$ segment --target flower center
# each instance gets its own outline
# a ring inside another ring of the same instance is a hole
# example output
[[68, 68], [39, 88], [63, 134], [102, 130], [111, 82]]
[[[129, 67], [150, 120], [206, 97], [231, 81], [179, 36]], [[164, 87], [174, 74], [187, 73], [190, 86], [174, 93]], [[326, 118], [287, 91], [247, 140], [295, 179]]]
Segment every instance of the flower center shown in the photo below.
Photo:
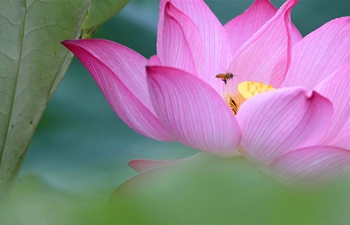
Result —
[[252, 97], [256, 95], [261, 93], [270, 91], [275, 89], [270, 84], [268, 85], [263, 84], [262, 82], [245, 81], [238, 84], [238, 91], [233, 94], [235, 95], [225, 94], [224, 97], [226, 102], [235, 114], [237, 114], [238, 110], [238, 109], [243, 103], [243, 102]]

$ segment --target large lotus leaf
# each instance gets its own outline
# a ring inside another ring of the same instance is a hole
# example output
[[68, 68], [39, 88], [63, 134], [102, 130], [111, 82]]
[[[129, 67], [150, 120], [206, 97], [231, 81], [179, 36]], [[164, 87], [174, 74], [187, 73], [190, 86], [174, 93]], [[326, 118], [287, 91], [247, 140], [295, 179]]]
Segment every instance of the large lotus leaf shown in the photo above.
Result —
[[[5, 195], [11, 187], [21, 165], [32, 136], [44, 110], [49, 100], [63, 77], [72, 58], [72, 54], [59, 43], [66, 39], [74, 39], [81, 36], [82, 26], [87, 17], [89, 8], [94, 11], [93, 6], [104, 12], [109, 11], [108, 15], [104, 13], [93, 13], [100, 23], [111, 17], [111, 3], [91, 6], [93, 0], [47, 0], [43, 1], [29, 0], [1, 0], [0, 5], [0, 164], [0, 198]], [[124, 6], [126, 2], [114, 1], [114, 8]]]
[[346, 212], [350, 205], [348, 190], [349, 184], [344, 184], [340, 189], [338, 184], [334, 187], [321, 187], [311, 190], [296, 190], [288, 189], [260, 171], [242, 157], [227, 159], [219, 158], [206, 154], [201, 153], [183, 161], [144, 172], [127, 181], [115, 191], [112, 201], [115, 224], [148, 224], [157, 225], [165, 224], [169, 225], [212, 224], [228, 225], [251, 224], [270, 224], [313, 225], [328, 224], [343, 224], [350, 219], [350, 214]]

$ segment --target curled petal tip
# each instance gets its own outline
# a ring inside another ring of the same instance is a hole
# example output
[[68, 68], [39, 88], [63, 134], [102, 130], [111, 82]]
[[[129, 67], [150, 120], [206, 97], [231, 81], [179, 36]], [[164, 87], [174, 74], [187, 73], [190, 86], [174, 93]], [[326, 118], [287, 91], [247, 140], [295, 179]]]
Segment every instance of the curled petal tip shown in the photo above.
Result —
[[64, 40], [60, 42], [61, 44], [67, 47], [67, 45], [70, 45], [77, 41], [80, 41], [78, 40]]

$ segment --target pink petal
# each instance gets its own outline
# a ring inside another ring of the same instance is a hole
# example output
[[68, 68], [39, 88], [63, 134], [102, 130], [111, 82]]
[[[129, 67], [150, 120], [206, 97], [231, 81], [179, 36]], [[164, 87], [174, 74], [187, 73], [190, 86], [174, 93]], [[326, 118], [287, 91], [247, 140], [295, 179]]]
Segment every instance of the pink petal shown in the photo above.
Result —
[[291, 46], [291, 31], [290, 12], [292, 7], [296, 4], [297, 0], [290, 0], [283, 5], [272, 19], [271, 19], [256, 33], [240, 48], [228, 70], [234, 74], [238, 75], [234, 82], [229, 82], [227, 88], [228, 88], [227, 92], [232, 93], [236, 88], [238, 83], [245, 81], [253, 81], [262, 82], [266, 84], [271, 84], [275, 87], [279, 87], [289, 66]]
[[148, 81], [152, 102], [160, 121], [174, 137], [182, 143], [191, 147], [212, 153], [213, 154], [225, 157], [236, 156], [240, 138], [240, 130], [233, 113], [226, 104], [221, 96], [207, 84], [198, 78], [183, 71], [174, 68], [157, 66], [147, 66]]
[[350, 151], [332, 146], [313, 146], [311, 147], [295, 150], [276, 159], [270, 166], [273, 174], [284, 183], [294, 186], [302, 188], [308, 187], [325, 183], [349, 172], [350, 170]]
[[181, 69], [192, 74], [197, 74], [197, 67], [200, 71], [203, 67], [203, 53], [202, 40], [197, 27], [187, 16], [176, 8], [169, 2], [166, 5], [165, 10], [163, 34], [163, 52], [162, 50], [163, 55], [159, 55], [163, 65]]
[[349, 118], [350, 114], [350, 62], [347, 65], [343, 67], [336, 71], [316, 86], [315, 90], [323, 96], [330, 100], [333, 105], [334, 111], [331, 125], [327, 133], [322, 142], [325, 145], [331, 141], [337, 136], [344, 125]]
[[[231, 45], [233, 46], [233, 52], [236, 53], [241, 46], [256, 32], [269, 20], [274, 16], [277, 10], [269, 0], [255, 0], [253, 4], [242, 14], [238, 16], [230, 21], [224, 26], [226, 30], [231, 41]], [[302, 36], [296, 27], [292, 23], [292, 29], [291, 36], [293, 44], [301, 40]]]
[[138, 159], [134, 159], [129, 162], [128, 165], [138, 172], [140, 173], [145, 171], [149, 170], [163, 166], [172, 164], [177, 162], [181, 160], [182, 159], [172, 160], [154, 160]]
[[233, 52], [236, 53], [241, 46], [256, 32], [270, 19], [274, 16], [277, 11], [275, 7], [271, 4], [269, 0], [256, 0], [244, 13], [238, 16], [227, 23], [224, 27], [229, 37], [231, 42], [231, 46], [233, 46]]
[[348, 119], [343, 127], [339, 132], [339, 133], [335, 139], [331, 141], [330, 145], [332, 145], [336, 146], [350, 150], [350, 118], [348, 118]]
[[[338, 134], [335, 138], [327, 143], [328, 145], [335, 146], [349, 150], [350, 150], [350, 121], [348, 118], [348, 120], [343, 127], [343, 128]], [[326, 141], [325, 141], [321, 143], [326, 143]]]
[[157, 50], [157, 55], [161, 56], [165, 55], [163, 51], [167, 51], [164, 48], [163, 39], [164, 41], [164, 30], [163, 32], [164, 25], [164, 21], [165, 7], [168, 1], [169, 2], [171, 1], [169, 0], [160, 0], [159, 14], [158, 19], [158, 23], [157, 38], [157, 42], [156, 46]]
[[292, 22], [291, 33], [292, 45], [293, 45], [299, 42], [303, 38], [301, 34], [295, 25]]
[[160, 65], [158, 66], [162, 65], [162, 64], [158, 56], [156, 55], [152, 56], [151, 56], [147, 64], [149, 66], [156, 66]]
[[[215, 78], [215, 74], [226, 72], [228, 66], [232, 59], [232, 52], [226, 32], [220, 22], [205, 3], [204, 1], [200, 0], [185, 1], [179, 0], [172, 0], [171, 3], [177, 8], [190, 18], [197, 27], [200, 35], [203, 41], [202, 45], [203, 47], [203, 59], [202, 64], [203, 66], [197, 67], [199, 77], [212, 86], [217, 92], [222, 93], [222, 83], [219, 79]], [[160, 16], [158, 28], [157, 55], [164, 55], [164, 46], [162, 42], [164, 33], [163, 27], [164, 17], [163, 13], [167, 0], [162, 0], [160, 8]]]
[[332, 117], [332, 104], [326, 99], [314, 91], [308, 95], [303, 88], [285, 88], [260, 94], [248, 100], [239, 108], [237, 118], [242, 130], [242, 137], [241, 144], [244, 155], [266, 164], [269, 163], [278, 157], [294, 149], [306, 146], [311, 146], [320, 141], [326, 132]]
[[173, 139], [169, 133], [163, 128], [155, 114], [150, 101], [145, 74], [145, 67], [147, 60], [143, 57], [129, 48], [113, 42], [105, 40], [93, 39], [87, 40], [74, 40], [64, 41], [62, 44], [75, 54], [78, 59], [82, 62], [89, 71], [105, 96], [110, 105], [120, 118], [130, 127], [141, 134], [157, 140], [169, 141]]
[[308, 35], [294, 46], [293, 47], [291, 66], [282, 85], [285, 87], [290, 86], [297, 86], [301, 85], [311, 91], [317, 84], [342, 66], [350, 62], [350, 40], [349, 36], [350, 30], [350, 17], [345, 17], [330, 21], [318, 29]]

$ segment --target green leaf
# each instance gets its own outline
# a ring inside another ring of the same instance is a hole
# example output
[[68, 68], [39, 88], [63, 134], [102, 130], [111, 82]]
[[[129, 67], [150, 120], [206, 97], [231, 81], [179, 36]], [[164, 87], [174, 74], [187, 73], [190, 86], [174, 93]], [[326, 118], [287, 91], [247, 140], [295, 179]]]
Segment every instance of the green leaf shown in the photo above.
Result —
[[257, 168], [242, 157], [227, 159], [221, 158], [201, 153], [177, 163], [144, 172], [127, 181], [115, 191], [112, 202], [114, 206], [112, 210], [116, 224], [130, 224], [175, 225], [179, 224], [184, 225], [196, 224], [207, 225], [215, 224], [226, 225], [233, 224], [237, 225], [286, 224], [303, 224], [307, 225], [332, 224], [342, 224], [350, 219], [349, 213], [345, 213], [345, 209], [349, 209], [350, 194], [348, 192], [349, 184], [344, 185], [343, 188], [336, 187], [299, 191], [288, 189], [257, 169]]
[[[0, 4], [0, 201], [10, 190], [17, 175], [34, 132], [45, 108], [64, 75], [73, 57], [59, 42], [68, 39], [75, 39], [81, 36], [82, 27], [87, 17], [87, 11], [90, 9], [98, 22], [102, 23], [112, 15], [112, 11], [106, 10], [106, 6], [112, 8], [112, 3], [99, 5], [95, 3], [91, 8], [92, 0], [46, 0], [42, 1], [32, 0], [2, 0]], [[114, 5], [119, 7], [124, 6], [125, 2], [114, 1]]]
[[94, 0], [92, 5], [90, 9], [88, 10], [87, 15], [87, 19], [84, 23], [83, 28], [83, 38], [86, 38], [91, 36], [102, 23], [109, 19], [114, 15], [120, 11], [129, 1], [130, 0]]

